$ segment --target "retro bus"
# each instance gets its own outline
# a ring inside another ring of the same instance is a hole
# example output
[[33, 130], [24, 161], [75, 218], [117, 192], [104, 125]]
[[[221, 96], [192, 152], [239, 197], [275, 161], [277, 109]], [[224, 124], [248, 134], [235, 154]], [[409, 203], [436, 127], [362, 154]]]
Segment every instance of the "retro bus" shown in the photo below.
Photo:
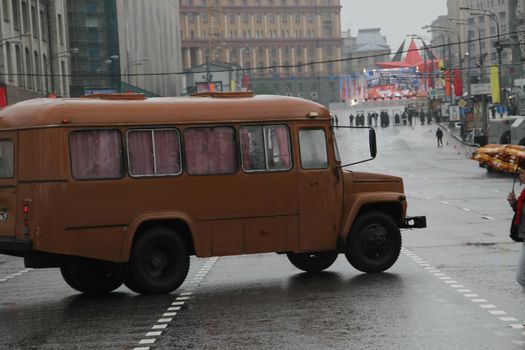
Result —
[[[207, 257], [275, 252], [285, 254], [294, 266], [308, 272], [318, 272], [329, 268], [341, 252], [357, 270], [369, 273], [386, 271], [397, 260], [401, 247], [400, 228], [426, 227], [425, 217], [406, 218], [407, 204], [401, 177], [343, 170], [330, 123], [330, 112], [319, 104], [297, 98], [277, 96], [255, 96], [250, 93], [209, 93], [190, 97], [150, 98], [137, 94], [96, 95], [73, 99], [38, 99], [22, 102], [0, 111], [0, 253], [22, 257], [27, 268], [59, 268], [64, 279], [72, 288], [85, 293], [97, 294], [110, 292], [124, 284], [133, 291], [144, 294], [168, 293], [178, 288], [188, 275], [190, 256]], [[370, 133], [371, 147], [375, 148], [375, 134]]]

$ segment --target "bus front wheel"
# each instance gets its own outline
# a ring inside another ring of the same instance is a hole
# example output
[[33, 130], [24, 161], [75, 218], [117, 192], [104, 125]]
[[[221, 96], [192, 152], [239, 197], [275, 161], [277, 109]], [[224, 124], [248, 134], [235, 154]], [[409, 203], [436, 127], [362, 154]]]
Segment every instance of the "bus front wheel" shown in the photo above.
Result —
[[306, 272], [320, 272], [330, 267], [334, 263], [338, 256], [338, 253], [329, 251], [330, 252], [318, 252], [296, 253], [287, 253], [287, 256], [290, 262], [297, 268]]
[[346, 258], [353, 267], [360, 271], [368, 273], [375, 273], [382, 272], [390, 268], [397, 260], [400, 253], [402, 240], [399, 228], [395, 221], [390, 216], [385, 213], [377, 211], [371, 211], [363, 214], [357, 219], [348, 237], [347, 244]]
[[103, 262], [80, 261], [76, 261], [61, 267], [61, 273], [66, 283], [75, 290], [88, 294], [103, 294], [108, 293], [120, 287], [123, 282], [123, 277], [120, 269]]
[[127, 287], [136, 292], [143, 294], [162, 294], [169, 293], [178, 288], [184, 281], [187, 275], [189, 268], [189, 255], [187, 246], [183, 239], [174, 231], [168, 228], [154, 228], [145, 232], [138, 238], [133, 247], [125, 278], [125, 283]]

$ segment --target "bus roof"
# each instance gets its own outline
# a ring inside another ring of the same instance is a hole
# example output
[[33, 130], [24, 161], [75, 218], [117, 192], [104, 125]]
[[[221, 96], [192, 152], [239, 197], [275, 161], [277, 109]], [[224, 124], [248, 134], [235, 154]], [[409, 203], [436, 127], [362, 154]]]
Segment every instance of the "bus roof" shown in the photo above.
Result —
[[299, 98], [270, 95], [251, 96], [230, 94], [218, 97], [214, 95], [210, 96], [177, 97], [161, 98], [125, 98], [121, 99], [109, 98], [78, 98], [56, 99], [43, 98], [24, 101], [8, 107], [0, 111], [0, 129], [14, 129], [70, 125], [102, 126], [107, 125], [143, 125], [188, 124], [238, 122], [305, 120], [317, 115], [316, 119], [326, 119], [330, 118], [328, 110], [323, 106], [317, 103]]

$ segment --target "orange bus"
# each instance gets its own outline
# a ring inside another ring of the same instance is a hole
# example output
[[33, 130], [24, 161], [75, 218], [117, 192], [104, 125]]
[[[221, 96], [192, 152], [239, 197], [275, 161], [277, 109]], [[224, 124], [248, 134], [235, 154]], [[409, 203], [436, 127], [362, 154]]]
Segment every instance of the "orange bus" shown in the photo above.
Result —
[[[351, 264], [360, 271], [372, 273], [387, 270], [397, 260], [401, 246], [400, 228], [426, 227], [425, 217], [406, 218], [406, 199], [401, 178], [386, 175], [343, 171], [330, 122], [330, 112], [319, 104], [296, 98], [273, 96], [254, 96], [250, 93], [213, 93], [189, 97], [147, 99], [138, 94], [100, 95], [75, 99], [35, 99], [11, 106], [0, 111], [0, 253], [23, 257], [26, 267], [39, 268], [59, 267], [66, 283], [78, 291], [95, 294], [110, 292], [124, 284], [133, 291], [145, 294], [168, 293], [181, 286], [188, 272], [190, 256], [205, 257], [274, 252], [286, 254], [293, 265], [304, 271], [317, 272], [330, 267], [340, 253], [344, 253]], [[375, 134], [371, 132], [371, 147], [375, 148]]]

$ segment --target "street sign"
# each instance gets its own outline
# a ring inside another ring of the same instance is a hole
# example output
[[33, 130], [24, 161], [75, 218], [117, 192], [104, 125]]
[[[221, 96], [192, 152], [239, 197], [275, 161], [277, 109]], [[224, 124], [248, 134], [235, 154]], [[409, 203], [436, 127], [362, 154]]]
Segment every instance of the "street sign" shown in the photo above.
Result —
[[488, 84], [472, 84], [471, 87], [471, 94], [474, 95], [486, 95], [484, 94], [490, 95], [491, 93], [491, 91], [490, 84], [486, 83]]
[[458, 104], [461, 108], [465, 108], [467, 106], [467, 102], [463, 99], [460, 99], [458, 103]]
[[514, 86], [519, 87], [525, 86], [525, 79], [515, 79], [514, 82]]

